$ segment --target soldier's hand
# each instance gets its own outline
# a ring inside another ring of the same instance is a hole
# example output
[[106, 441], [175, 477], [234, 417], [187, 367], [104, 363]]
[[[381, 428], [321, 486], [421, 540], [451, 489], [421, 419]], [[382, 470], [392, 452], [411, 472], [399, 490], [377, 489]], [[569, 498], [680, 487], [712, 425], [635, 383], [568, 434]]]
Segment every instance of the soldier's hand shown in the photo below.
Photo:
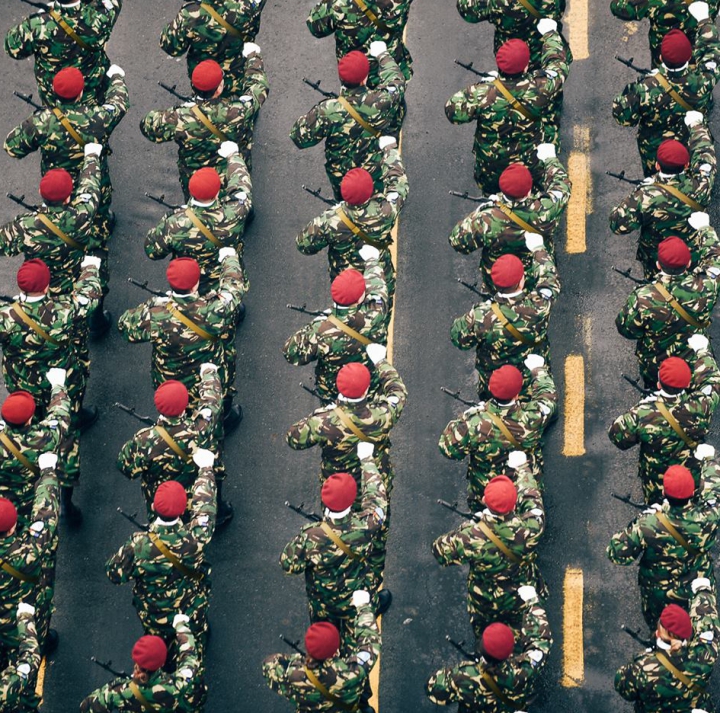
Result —
[[242, 51], [243, 57], [248, 58], [255, 55], [259, 55], [261, 51], [260, 47], [256, 43], [250, 42], [245, 42]]
[[381, 136], [378, 141], [379, 149], [383, 150], [388, 147], [393, 148], [397, 147], [397, 140], [392, 136]]
[[366, 346], [366, 351], [373, 364], [377, 364], [385, 359], [387, 354], [387, 349], [384, 345], [373, 343]]
[[233, 141], [223, 141], [217, 153], [223, 158], [227, 158], [239, 152], [239, 148], [237, 143]]
[[85, 268], [91, 266], [97, 268], [99, 271], [102, 262], [101, 258], [96, 256], [86, 255], [81, 262], [81, 268]]
[[540, 161], [544, 161], [550, 158], [556, 158], [557, 154], [555, 145], [551, 143], [542, 143], [537, 146], [536, 151], [537, 156]]
[[373, 443], [363, 441], [359, 441], [356, 448], [358, 457], [361, 460], [369, 459], [373, 456], [375, 447]]
[[368, 591], [360, 589], [353, 592], [352, 599], [352, 605], [357, 608], [369, 604], [370, 600], [370, 595]]
[[557, 31], [557, 23], [555, 20], [548, 18], [543, 18], [538, 21], [537, 25], [537, 29], [540, 34], [544, 36], [546, 34]]
[[697, 593], [698, 591], [711, 589], [711, 583], [709, 579], [704, 577], [696, 577], [691, 583], [691, 587], [693, 594]]
[[181, 624], [188, 624], [190, 620], [188, 616], [182, 613], [177, 613], [174, 617], [172, 622], [173, 628], [177, 629]]
[[525, 231], [525, 242], [527, 249], [534, 253], [537, 250], [544, 249], [545, 246], [543, 238], [540, 234], [532, 232]]
[[695, 1], [690, 4], [688, 8], [689, 13], [699, 22], [708, 19], [710, 15], [709, 12], [709, 6], [707, 2], [701, 1]]
[[383, 53], [387, 51], [387, 44], [383, 41], [373, 41], [370, 45], [369, 52], [371, 56], [377, 58]]
[[533, 354], [529, 354], [524, 361], [524, 364], [529, 371], [532, 371], [541, 367], [545, 365], [545, 360], [541, 355]]
[[96, 156], [100, 156], [103, 148], [102, 144], [89, 142], [85, 144], [84, 149], [84, 154], [86, 157], [91, 155]]
[[106, 76], [110, 78], [117, 76], [125, 77], [125, 71], [118, 65], [114, 64], [106, 71]]
[[684, 123], [689, 127], [692, 127], [701, 124], [704, 120], [704, 116], [702, 112], [692, 110], [685, 113]]
[[701, 461], [709, 459], [714, 458], [715, 454], [715, 449], [712, 445], [703, 443], [698, 445], [694, 452], [694, 458]]
[[537, 599], [537, 592], [535, 587], [530, 585], [524, 585], [519, 587], [517, 591], [521, 599], [526, 603], [534, 599]]
[[36, 610], [34, 606], [24, 602], [19, 602], [17, 609], [17, 614], [25, 614], [34, 615]]
[[212, 363], [203, 363], [200, 367], [200, 374], [202, 377], [205, 373], [212, 372], [218, 372], [218, 366]]
[[50, 469], [55, 469], [57, 464], [58, 458], [57, 454], [50, 452], [39, 454], [38, 461], [38, 465], [41, 470]]
[[654, 184], [655, 180], [653, 176], [645, 178], [644, 178], [639, 185], [645, 186]]
[[193, 453], [193, 462], [200, 468], [208, 468], [213, 466], [215, 461], [215, 455], [211, 450], [199, 448]]
[[662, 505], [659, 503], [653, 503], [647, 508], [643, 510], [643, 514], [654, 514], [662, 510]]
[[494, 82], [497, 78], [499, 76], [497, 71], [492, 70], [485, 73], [486, 75], [479, 78], [478, 81], [480, 83], [487, 83], [489, 84]]
[[20, 663], [16, 669], [18, 673], [24, 680], [28, 680], [31, 670], [31, 666], [27, 663]]
[[709, 339], [703, 335], [695, 334], [688, 339], [688, 345], [691, 349], [697, 353], [705, 349], [709, 346]]
[[508, 456], [507, 463], [508, 467], [515, 469], [519, 468], [527, 463], [527, 454], [523, 451], [519, 450], [515, 450], [510, 452]]
[[102, 0], [102, 4], [104, 8], [108, 11], [110, 11], [114, 9], [116, 9], [116, 5], [114, 4], [112, 0]]
[[232, 247], [222, 247], [218, 252], [218, 258], [219, 262], [223, 262], [224, 259], [230, 256], [237, 256], [237, 250]]
[[359, 256], [366, 262], [373, 259], [375, 260], [379, 259], [380, 253], [378, 249], [373, 246], [365, 244], [359, 251]]
[[61, 386], [65, 386], [66, 375], [67, 373], [65, 369], [55, 367], [48, 370], [46, 377], [48, 381], [52, 387]]
[[708, 213], [703, 211], [696, 211], [692, 213], [688, 219], [688, 222], [691, 227], [697, 230], [710, 226], [710, 218]]

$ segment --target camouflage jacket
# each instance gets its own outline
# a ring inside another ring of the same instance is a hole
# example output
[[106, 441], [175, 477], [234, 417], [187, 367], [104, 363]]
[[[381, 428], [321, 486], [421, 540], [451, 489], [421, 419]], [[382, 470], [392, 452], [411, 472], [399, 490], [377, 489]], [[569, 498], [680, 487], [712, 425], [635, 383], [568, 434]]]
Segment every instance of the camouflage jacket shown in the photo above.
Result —
[[[69, 205], [41, 206], [37, 212], [27, 213], [0, 227], [0, 254], [8, 256], [23, 254], [26, 259], [40, 258], [47, 264], [51, 274], [50, 293], [55, 296], [67, 295], [73, 291], [73, 285], [80, 275], [80, 264], [86, 254], [92, 254], [103, 247], [102, 238], [93, 226], [100, 199], [100, 167], [96, 156], [88, 156], [79, 182]], [[38, 218], [39, 214], [44, 215], [72, 241], [78, 245], [69, 244], [58, 236]]]
[[[174, 141], [178, 144], [178, 160], [184, 171], [191, 173], [205, 166], [215, 167], [221, 174], [225, 167], [225, 160], [217, 152], [223, 140], [236, 142], [248, 162], [256, 117], [269, 92], [269, 85], [262, 58], [257, 54], [247, 59], [247, 71], [244, 86], [238, 96], [210, 99], [196, 98], [179, 106], [164, 110], [154, 110], [148, 113], [139, 125], [144, 136], [155, 143]], [[222, 139], [215, 135], [195, 114], [198, 109], [223, 135]]]
[[720, 633], [716, 597], [711, 590], [700, 590], [693, 598], [690, 614], [693, 626], [693, 637], [678, 653], [662, 652], [654, 647], [636, 656], [632, 662], [618, 669], [615, 678], [615, 689], [624, 699], [635, 702], [635, 710], [639, 713], [683, 713], [694, 708], [714, 709], [708, 693], [699, 694], [684, 685], [661, 662], [657, 656], [661, 653], [696, 685], [705, 689], [717, 658]]
[[139, 683], [138, 687], [143, 697], [151, 707], [145, 707], [135, 696], [129, 685], [132, 679], [124, 678], [117, 678], [92, 693], [81, 702], [80, 709], [81, 713], [108, 713], [112, 711], [121, 711], [131, 713], [142, 713], [147, 710], [168, 713], [178, 710], [179, 703], [187, 696], [200, 667], [195, 648], [195, 638], [185, 622], [177, 626], [177, 646], [178, 656], [174, 673], [170, 674], [161, 669], [151, 674], [147, 683]]
[[[227, 160], [226, 189], [219, 199], [208, 204], [191, 199], [187, 207], [183, 207], [164, 217], [157, 226], [149, 231], [145, 240], [145, 251], [150, 259], [157, 260], [167, 256], [178, 257], [190, 257], [197, 260], [201, 269], [200, 291], [203, 295], [210, 290], [218, 289], [222, 271], [221, 264], [217, 261], [220, 247], [233, 247], [237, 250], [241, 265], [244, 246], [243, 239], [246, 220], [253, 206], [251, 178], [244, 160], [240, 154], [235, 154]], [[190, 209], [196, 217], [215, 237], [221, 245], [217, 245], [205, 236], [189, 217]], [[244, 282], [249, 286], [246, 276]]]
[[342, 707], [325, 698], [309, 679], [305, 671], [306, 658], [297, 653], [289, 656], [276, 654], [265, 659], [262, 666], [262, 672], [270, 688], [293, 703], [299, 713], [340, 713], [357, 704], [366, 687], [369, 675], [380, 654], [381, 637], [372, 606], [368, 604], [358, 608], [355, 620], [357, 643], [355, 652], [345, 657], [335, 657], [321, 661], [314, 661], [310, 664], [311, 670], [333, 697], [342, 702]]
[[[25, 710], [36, 710], [39, 704], [39, 700], [34, 689], [34, 683], [41, 661], [40, 650], [34, 616], [28, 613], [17, 613], [17, 637], [19, 641], [19, 648], [11, 657], [11, 661], [0, 675], [0, 713], [14, 713]], [[22, 674], [17, 669], [22, 665], [27, 665], [30, 669], [29, 675]]]
[[[538, 603], [527, 606], [522, 627], [516, 642], [514, 655], [502, 662], [491, 663], [480, 657], [473, 661], [464, 661], [452, 668], [444, 667], [431, 676], [427, 684], [427, 695], [433, 703], [440, 705], [459, 704], [458, 713], [474, 713], [479, 710], [485, 713], [508, 713], [524, 708], [535, 692], [538, 676], [545, 664], [552, 645], [552, 636], [545, 610]], [[483, 676], [484, 671], [490, 674], [505, 697], [513, 704], [508, 706], [496, 695]]]

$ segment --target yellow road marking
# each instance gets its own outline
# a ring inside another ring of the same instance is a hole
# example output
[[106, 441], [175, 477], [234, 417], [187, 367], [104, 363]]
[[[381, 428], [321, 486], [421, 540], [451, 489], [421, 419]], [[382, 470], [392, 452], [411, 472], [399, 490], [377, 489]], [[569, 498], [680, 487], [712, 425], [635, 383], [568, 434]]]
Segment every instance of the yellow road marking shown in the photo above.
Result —
[[568, 161], [568, 172], [572, 187], [572, 193], [568, 204], [566, 226], [566, 251], [570, 254], [577, 254], [586, 252], [586, 219], [588, 214], [592, 212], [592, 184], [589, 161], [590, 136], [589, 127], [574, 127], [574, 147], [570, 154]]
[[581, 456], [585, 454], [584, 437], [584, 414], [585, 392], [584, 358], [580, 355], [568, 355], [565, 364], [565, 390], [564, 413], [564, 437], [563, 456]]
[[47, 658], [43, 656], [39, 669], [36, 684], [36, 688], [35, 692], [38, 697], [42, 700], [43, 694], [44, 686], [47, 663]]
[[563, 675], [560, 684], [565, 687], [574, 687], [581, 686], [584, 681], [583, 607], [583, 573], [581, 569], [568, 567], [565, 574], [564, 585], [563, 632]]
[[588, 0], [571, 0], [567, 17], [566, 22], [569, 32], [569, 41], [574, 59], [575, 61], [589, 58], [588, 23], [589, 25], [589, 4]]

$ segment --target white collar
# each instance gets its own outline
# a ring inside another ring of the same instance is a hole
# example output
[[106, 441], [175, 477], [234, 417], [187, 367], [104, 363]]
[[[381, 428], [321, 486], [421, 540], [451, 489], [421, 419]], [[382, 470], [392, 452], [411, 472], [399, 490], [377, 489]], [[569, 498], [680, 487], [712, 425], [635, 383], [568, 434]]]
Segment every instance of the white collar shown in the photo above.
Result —
[[676, 178], [684, 173], [684, 171], [682, 171], [676, 174], [668, 174], [658, 170], [658, 174], [661, 178], [668, 179]]
[[684, 70], [688, 67], [688, 61], [681, 66], [676, 68], [672, 68], [668, 67], [665, 63], [662, 63], [663, 68], [667, 71], [670, 72], [680, 72]]
[[338, 400], [341, 401], [349, 403], [358, 403], [366, 399], [366, 394], [358, 398], [349, 398], [341, 394], [338, 394]]
[[61, 4], [58, 2], [54, 2], [53, 4], [57, 5], [63, 8], [63, 9], [67, 8], [76, 7], [80, 5], [80, 0], [75, 0], [77, 1], [72, 3], [66, 4]]
[[174, 291], [171, 291], [171, 295], [174, 297], [182, 298], [194, 296], [198, 294], [197, 292], [185, 293], [178, 293]]
[[156, 519], [155, 524], [158, 525], [166, 526], [167, 527], [172, 526], [178, 523], [179, 519], [180, 518], [176, 518], [170, 521], [166, 521], [162, 519], [159, 515]]
[[666, 398], [672, 399], [676, 399], [679, 395], [680, 394], [669, 394], [665, 392], [661, 387], [656, 393], [660, 394]]
[[523, 294], [524, 290], [521, 289], [511, 293], [506, 293], [498, 291], [496, 295], [508, 298], [517, 296]]
[[343, 518], [349, 514], [351, 510], [352, 505], [344, 510], [339, 512], [332, 511], [326, 508], [325, 511], [325, 516], [333, 520], [338, 520]]
[[22, 292], [20, 298], [22, 302], [29, 303], [35, 303], [41, 301], [46, 298], [47, 295], [43, 294], [44, 295], [34, 296], [31, 297]]
[[208, 207], [212, 205], [216, 202], [216, 198], [208, 202], [203, 202], [199, 201], [194, 198], [190, 198], [190, 204], [194, 206], [201, 207]]

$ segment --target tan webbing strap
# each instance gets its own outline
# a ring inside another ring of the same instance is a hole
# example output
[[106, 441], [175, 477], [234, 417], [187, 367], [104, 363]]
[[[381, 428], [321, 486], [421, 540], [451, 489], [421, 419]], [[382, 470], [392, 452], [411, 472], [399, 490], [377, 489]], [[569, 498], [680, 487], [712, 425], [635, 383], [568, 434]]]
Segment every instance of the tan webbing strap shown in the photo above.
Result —
[[539, 230], [519, 217], [510, 207], [505, 204], [497, 202], [496, 205], [501, 211], [517, 225], [526, 231], [538, 234], [541, 234]]
[[366, 442], [375, 442], [360, 430], [360, 429], [341, 408], [336, 406], [333, 410], [333, 413], [338, 417], [345, 427], [349, 430], [360, 440]]
[[62, 231], [55, 223], [48, 218], [48, 216], [42, 213], [37, 213], [37, 218], [54, 234], [70, 247], [84, 252], [86, 250], [87, 246], [75, 240]]
[[695, 448], [698, 444], [691, 438], [688, 435], [663, 402], [658, 400], [656, 403], [659, 411], [680, 438], [691, 448]]
[[526, 345], [536, 345], [537, 342], [519, 332], [515, 326], [511, 323], [501, 310], [500, 306], [496, 303], [492, 303], [491, 309], [501, 323], [504, 329], [512, 335], [517, 340]]
[[171, 564], [173, 567], [184, 575], [196, 581], [203, 579], [203, 573], [186, 566], [172, 553], [155, 532], [149, 531], [148, 535], [151, 541], [155, 546]]
[[40, 469], [35, 465], [23, 454], [15, 443], [3, 431], [0, 435], [0, 442], [4, 445], [7, 450], [11, 452], [16, 459], [26, 468], [36, 476], [40, 474]]
[[217, 138], [221, 141], [228, 141], [227, 136], [219, 129], [212, 122], [197, 105], [193, 105], [190, 110], [196, 118]]
[[71, 39], [84, 49], [88, 50], [92, 48], [80, 38], [75, 31], [61, 15], [53, 9], [49, 9], [48, 13]]
[[686, 111], [691, 111], [695, 108], [689, 104], [671, 85], [666, 77], [662, 73], [658, 73], [654, 75], [658, 82], [669, 96]]
[[11, 308], [16, 315], [29, 327], [42, 338], [46, 341], [54, 345], [59, 345], [59, 342], [53, 338], [33, 319], [26, 313], [18, 302], [11, 304]]
[[56, 107], [51, 110], [63, 127], [72, 138], [82, 149], [87, 144], [64, 114]]
[[678, 669], [667, 657], [663, 652], [657, 650], [656, 656], [663, 667], [667, 670], [678, 680], [690, 690], [697, 694], [705, 694], [706, 690], [702, 687], [692, 682], [686, 674]]
[[213, 7], [206, 3], [201, 3], [200, 6], [203, 9], [230, 34], [236, 37], [242, 37], [242, 33], [229, 23]]
[[518, 557], [505, 545], [485, 522], [481, 521], [478, 523], [478, 527], [509, 560], [518, 565], [522, 563], [522, 559]]
[[489, 672], [483, 670], [481, 676], [483, 680], [491, 690], [495, 696], [499, 698], [503, 704], [511, 708], [515, 709], [515, 705], [502, 691], [494, 678]]
[[336, 209], [336, 213], [340, 219], [351, 231], [351, 232], [363, 242], [377, 248], [379, 250], [387, 250], [388, 246], [371, 238], [349, 218], [341, 206]]
[[709, 327], [711, 323], [702, 323], [693, 318], [680, 304], [677, 300], [662, 283], [656, 282], [653, 285], [665, 300], [672, 307], [674, 311], [680, 315], [682, 319], [692, 326], [703, 329]]
[[186, 462], [191, 462], [192, 456], [185, 452], [177, 442], [163, 426], [157, 424], [153, 427], [166, 444], [170, 447], [173, 452]]
[[703, 212], [705, 209], [697, 202], [673, 186], [666, 184], [655, 182], [654, 185], [677, 198], [690, 207], [695, 211]]
[[329, 321], [335, 326], [346, 334], [360, 343], [364, 345], [368, 345], [372, 343], [372, 341], [344, 323], [333, 315], [329, 315], [326, 319]]
[[353, 0], [354, 3], [373, 25], [383, 33], [392, 34], [392, 30], [384, 23], [380, 19], [367, 5], [363, 0]]
[[203, 339], [215, 342], [218, 338], [218, 336], [210, 333], [201, 327], [170, 303], [169, 302], [166, 306], [169, 312], [177, 319], [194, 332], [203, 338]]
[[684, 548], [690, 555], [695, 556], [699, 555], [699, 551], [688, 543], [688, 542], [674, 526], [663, 512], [657, 512], [656, 517], [676, 542]]
[[185, 213], [188, 218], [199, 231], [218, 248], [226, 247], [224, 245], [212, 232], [198, 217], [190, 207], [186, 207]]
[[532, 15], [536, 18], [540, 19], [542, 16], [538, 10], [527, 0], [519, 0], [520, 4]]
[[21, 581], [33, 584], [37, 584], [39, 580], [39, 577], [26, 574], [18, 570], [5, 561], [0, 559], [0, 568], [13, 577]]
[[348, 556], [352, 559], [359, 559], [359, 557], [339, 536], [331, 527], [327, 522], [324, 521], [319, 523], [320, 527], [336, 546]]
[[518, 449], [522, 449], [522, 447], [512, 434], [503, 420], [496, 414], [490, 411], [486, 411], [487, 414], [493, 422], [511, 444], [513, 446]]
[[325, 687], [312, 670], [305, 666], [304, 669], [306, 676], [310, 682], [324, 698], [343, 710], [353, 712], [357, 711], [359, 704], [350, 705], [345, 703], [341, 699], [334, 695]]
[[521, 113], [526, 119], [533, 121], [539, 121], [540, 117], [534, 114], [513, 95], [500, 79], [496, 78], [493, 82], [493, 84], [511, 105], [515, 109]]
[[136, 700], [140, 703], [144, 710], [149, 711], [154, 711], [158, 709], [147, 700], [135, 682], [131, 681], [129, 684], [129, 687], [132, 693]]
[[348, 102], [346, 98], [338, 95], [337, 100], [352, 118], [364, 129], [373, 136], [377, 138], [381, 135], [381, 132], [376, 129], [369, 124], [352, 105]]

